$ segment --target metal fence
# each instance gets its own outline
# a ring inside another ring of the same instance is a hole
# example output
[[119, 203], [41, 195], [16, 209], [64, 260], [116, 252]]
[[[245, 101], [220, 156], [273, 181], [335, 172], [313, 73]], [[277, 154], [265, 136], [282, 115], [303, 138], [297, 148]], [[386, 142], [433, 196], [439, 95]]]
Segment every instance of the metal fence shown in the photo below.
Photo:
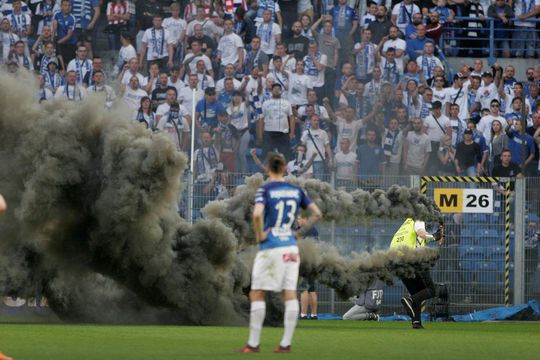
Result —
[[[443, 33], [439, 40], [439, 47], [442, 48], [447, 56], [467, 56], [489, 57], [489, 63], [493, 64], [498, 56], [502, 56], [504, 52], [508, 52], [512, 55], [535, 57], [538, 55], [537, 48], [539, 48], [537, 43], [538, 31], [536, 26], [540, 19], [510, 19], [510, 24], [504, 24], [498, 19], [486, 17], [482, 19], [469, 17], [455, 17], [455, 21], [451, 23], [445, 23]], [[530, 23], [532, 27], [512, 26], [514, 22]], [[525, 51], [526, 47], [530, 47], [529, 52]]]
[[[432, 273], [435, 283], [447, 283], [449, 291], [450, 311], [454, 313], [463, 313], [506, 304], [525, 302], [532, 299], [540, 300], [540, 267], [538, 263], [539, 252], [537, 236], [540, 199], [535, 195], [540, 187], [540, 177], [516, 182], [515, 190], [510, 197], [511, 211], [508, 233], [506, 229], [507, 220], [505, 215], [506, 193], [494, 191], [493, 212], [488, 214], [480, 213], [453, 213], [445, 214], [446, 235], [440, 258]], [[351, 219], [345, 224], [322, 223], [319, 227], [320, 241], [330, 242], [338, 248], [342, 254], [387, 249], [393, 235], [402, 222], [382, 218], [369, 220]], [[205, 184], [195, 185], [192, 194], [185, 190], [180, 210], [186, 217], [186, 198], [194, 196], [193, 221], [201, 217], [200, 209], [209, 201], [232, 195], [235, 186], [244, 183], [247, 174], [220, 174], [216, 183], [210, 190]], [[421, 178], [417, 176], [359, 178], [348, 184], [339, 183], [329, 174], [330, 181], [335, 187], [360, 188], [365, 190], [386, 189], [395, 184], [421, 188]], [[321, 284], [317, 284], [319, 312], [342, 314], [353, 304], [347, 299], [339, 299], [334, 292]], [[407, 293], [397, 278], [395, 284], [385, 288], [381, 314], [403, 313], [399, 299]], [[425, 195], [432, 196], [435, 188], [479, 188], [492, 189], [492, 182], [468, 182], [442, 181], [428, 183]], [[508, 262], [505, 255], [507, 233], [509, 251]]]

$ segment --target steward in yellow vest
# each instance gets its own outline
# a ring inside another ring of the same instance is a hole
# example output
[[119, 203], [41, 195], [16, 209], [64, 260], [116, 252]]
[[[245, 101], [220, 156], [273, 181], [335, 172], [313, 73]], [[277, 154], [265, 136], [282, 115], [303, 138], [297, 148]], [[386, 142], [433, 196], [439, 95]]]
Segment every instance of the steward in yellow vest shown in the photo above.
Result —
[[[408, 315], [411, 317], [413, 329], [423, 329], [421, 321], [421, 306], [422, 302], [436, 296], [435, 287], [429, 271], [416, 271], [412, 277], [400, 277], [400, 278], [410, 294], [410, 297], [403, 297], [401, 301]], [[390, 249], [397, 249], [401, 247], [420, 248], [433, 241], [438, 241], [440, 246], [442, 244], [443, 228], [442, 223], [437, 232], [432, 235], [427, 232], [425, 226], [425, 222], [408, 217], [396, 232], [390, 244]]]

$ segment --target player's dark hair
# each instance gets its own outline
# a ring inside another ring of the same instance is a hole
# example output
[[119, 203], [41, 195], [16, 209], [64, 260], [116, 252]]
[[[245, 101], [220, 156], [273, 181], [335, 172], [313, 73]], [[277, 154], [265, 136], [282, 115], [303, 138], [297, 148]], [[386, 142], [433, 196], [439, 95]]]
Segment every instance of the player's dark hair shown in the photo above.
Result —
[[271, 172], [276, 174], [280, 174], [285, 166], [286, 166], [286, 162], [285, 158], [282, 154], [278, 153], [273, 153], [275, 154], [270, 155], [268, 162], [268, 167]]

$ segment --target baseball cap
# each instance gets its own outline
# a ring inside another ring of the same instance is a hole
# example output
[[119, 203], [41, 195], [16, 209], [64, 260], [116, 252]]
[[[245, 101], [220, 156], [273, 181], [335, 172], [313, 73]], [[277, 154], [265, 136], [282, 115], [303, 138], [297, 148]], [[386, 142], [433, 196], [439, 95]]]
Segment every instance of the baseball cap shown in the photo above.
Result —
[[432, 104], [432, 109], [440, 109], [442, 107], [442, 103], [439, 101], [434, 101]]
[[491, 77], [494, 75], [490, 72], [483, 72], [481, 76], [483, 77], [487, 77], [487, 76]]
[[465, 129], [464, 132], [464, 134], [468, 134], [472, 135], [473, 133], [474, 132], [470, 129]]
[[463, 74], [464, 73], [459, 72], [454, 75], [454, 79], [461, 78], [461, 79], [465, 79], [468, 77]]
[[216, 95], [216, 91], [214, 87], [209, 87], [205, 89], [205, 95], [211, 96]]

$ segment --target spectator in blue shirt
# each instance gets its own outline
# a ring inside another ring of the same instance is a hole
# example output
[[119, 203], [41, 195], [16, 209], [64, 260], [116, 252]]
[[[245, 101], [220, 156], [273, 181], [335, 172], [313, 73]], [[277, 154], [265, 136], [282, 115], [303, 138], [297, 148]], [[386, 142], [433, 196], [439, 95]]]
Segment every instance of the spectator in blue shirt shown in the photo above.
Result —
[[218, 125], [217, 114], [227, 111], [221, 102], [217, 101], [215, 88], [211, 87], [207, 87], [205, 91], [205, 95], [203, 99], [198, 102], [196, 106], [196, 126], [200, 128], [204, 128], [212, 133]]
[[423, 24], [423, 17], [421, 13], [416, 13], [412, 15], [412, 22], [408, 24], [407, 25], [405, 31], [405, 40], [413, 39], [416, 38], [417, 34], [417, 26], [421, 24]]
[[385, 159], [383, 150], [379, 142], [377, 142], [378, 136], [376, 129], [368, 129], [366, 133], [366, 143], [359, 146], [357, 150], [357, 155], [359, 162], [359, 176], [372, 175], [382, 175], [383, 171], [383, 167]]
[[100, 0], [71, 0], [72, 10], [72, 14], [77, 21], [76, 26], [76, 33], [80, 40], [84, 42], [84, 44], [88, 50], [89, 57], [92, 58], [92, 35], [100, 15]]
[[416, 60], [417, 57], [423, 55], [424, 47], [425, 43], [428, 41], [432, 42], [432, 39], [430, 39], [425, 36], [426, 32], [426, 28], [424, 24], [420, 24], [416, 26], [416, 34], [414, 38], [407, 38], [406, 41], [407, 47], [406, 45], [406, 50], [410, 60]]
[[223, 89], [220, 93], [218, 98], [218, 102], [220, 102], [226, 109], [232, 102], [232, 98], [234, 90], [235, 92], [234, 85], [234, 81], [232, 77], [229, 77], [224, 79], [223, 85]]
[[76, 23], [76, 19], [71, 12], [71, 5], [70, 0], [62, 0], [61, 5], [61, 10], [54, 15], [53, 22], [53, 33], [56, 34], [55, 40], [57, 44], [57, 54], [62, 57], [64, 64], [68, 64], [71, 60], [75, 58], [76, 46], [78, 39], [78, 37], [75, 32]]
[[508, 147], [511, 152], [512, 161], [518, 164], [522, 164], [522, 149], [523, 139], [525, 140], [526, 154], [523, 168], [526, 168], [529, 163], [534, 160], [535, 152], [536, 151], [534, 138], [528, 134], [525, 134], [525, 139], [521, 133], [522, 129], [522, 121], [518, 119], [508, 119], [508, 124], [506, 130], [506, 132], [509, 138]]

